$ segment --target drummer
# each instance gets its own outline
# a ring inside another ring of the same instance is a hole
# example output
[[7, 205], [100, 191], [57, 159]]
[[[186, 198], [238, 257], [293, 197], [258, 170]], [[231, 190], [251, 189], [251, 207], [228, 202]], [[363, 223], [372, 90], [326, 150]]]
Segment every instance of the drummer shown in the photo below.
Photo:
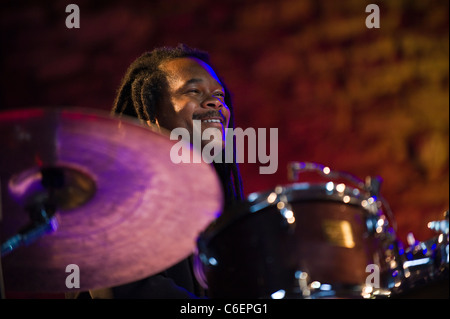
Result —
[[[165, 47], [157, 48], [140, 56], [131, 64], [123, 78], [113, 105], [112, 113], [136, 117], [146, 125], [171, 131], [176, 128], [185, 128], [193, 137], [193, 120], [201, 120], [201, 130], [211, 127], [220, 128], [224, 137], [226, 127], [234, 128], [234, 112], [230, 93], [224, 83], [215, 72], [211, 66], [208, 53], [181, 44], [176, 47]], [[113, 298], [117, 299], [128, 298], [136, 299], [141, 298], [200, 298], [208, 296], [197, 282], [193, 272], [192, 258], [190, 257], [160, 273], [141, 280], [120, 286], [79, 295], [78, 298]], [[225, 207], [232, 205], [243, 199], [242, 181], [237, 164], [224, 161], [217, 164], [214, 160], [213, 165], [222, 183], [225, 200]], [[202, 141], [202, 149], [209, 141]], [[218, 118], [221, 124], [216, 123]], [[222, 150], [226, 147], [223, 143]]]

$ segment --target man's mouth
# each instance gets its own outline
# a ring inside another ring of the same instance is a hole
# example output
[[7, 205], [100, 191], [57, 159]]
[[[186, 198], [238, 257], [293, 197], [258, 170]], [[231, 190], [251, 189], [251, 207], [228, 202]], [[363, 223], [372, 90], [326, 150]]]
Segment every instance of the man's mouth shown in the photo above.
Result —
[[215, 118], [213, 119], [206, 119], [202, 120], [202, 122], [207, 123], [217, 123], [222, 124], [223, 121], [220, 119]]
[[196, 120], [201, 120], [203, 124], [204, 123], [212, 123], [223, 124], [225, 123], [225, 119], [222, 114], [216, 111], [210, 111], [203, 114], [194, 114], [193, 119]]

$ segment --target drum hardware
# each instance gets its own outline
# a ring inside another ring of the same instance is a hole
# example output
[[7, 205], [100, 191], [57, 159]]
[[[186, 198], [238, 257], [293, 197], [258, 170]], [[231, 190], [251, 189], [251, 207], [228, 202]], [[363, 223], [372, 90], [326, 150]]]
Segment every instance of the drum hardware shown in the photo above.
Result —
[[[3, 257], [10, 253], [14, 250], [22, 246], [26, 246], [30, 244], [44, 235], [52, 232], [56, 230], [57, 226], [57, 221], [53, 210], [52, 213], [48, 213], [48, 210], [42, 209], [43, 210], [38, 210], [40, 214], [40, 218], [33, 218], [31, 223], [22, 229], [18, 231], [18, 233], [11, 237], [1, 244], [1, 257]], [[36, 214], [29, 214], [32, 215], [38, 215]]]
[[[240, 204], [226, 211], [207, 228], [198, 239], [196, 255], [196, 276], [212, 297], [225, 298], [321, 299], [328, 298], [400, 298], [415, 289], [430, 284], [448, 283], [449, 247], [448, 210], [444, 215], [444, 220], [429, 222], [428, 227], [436, 231], [438, 235], [424, 242], [417, 242], [411, 235], [407, 248], [397, 237], [395, 219], [387, 202], [381, 195], [381, 177], [368, 177], [363, 181], [348, 173], [332, 171], [329, 167], [310, 162], [293, 162], [288, 167], [288, 175], [292, 183], [287, 185], [280, 185], [271, 190], [250, 194], [244, 204]], [[325, 178], [325, 182], [298, 182], [300, 173], [316, 172]]]
[[333, 171], [327, 166], [321, 164], [309, 162], [290, 162], [287, 167], [288, 173], [288, 179], [291, 181], [298, 181], [300, 173], [314, 172], [319, 174], [332, 180], [345, 180], [356, 186], [356, 188], [367, 192], [374, 200], [371, 204], [376, 202], [378, 206], [384, 206], [385, 212], [390, 219], [391, 225], [394, 230], [397, 231], [397, 227], [396, 222], [389, 204], [381, 195], [381, 190], [382, 178], [379, 176], [367, 176], [364, 181], [354, 175], [347, 172], [339, 171]]
[[[288, 165], [289, 175], [297, 179], [300, 172], [314, 171], [324, 176], [329, 176], [335, 179], [344, 179], [349, 181], [355, 185], [360, 189], [366, 191], [369, 197], [367, 201], [372, 207], [366, 206], [366, 202], [362, 200], [362, 206], [374, 213], [378, 210], [379, 217], [367, 219], [368, 231], [376, 236], [381, 235], [382, 239], [385, 262], [388, 267], [385, 287], [375, 289], [370, 285], [362, 285], [361, 294], [364, 298], [380, 298], [389, 297], [393, 295], [400, 294], [406, 290], [408, 285], [405, 282], [405, 277], [409, 276], [408, 268], [403, 264], [404, 260], [404, 254], [403, 243], [396, 238], [397, 224], [394, 216], [389, 204], [381, 194], [381, 190], [382, 178], [378, 176], [373, 177], [367, 176], [364, 182], [357, 177], [346, 172], [340, 172], [332, 171], [326, 166], [314, 163], [293, 162]], [[421, 276], [425, 275], [422, 270]], [[358, 287], [356, 291], [361, 291]], [[382, 206], [383, 210], [379, 210]]]
[[[5, 291], [16, 292], [59, 293], [105, 288], [135, 281], [159, 272], [191, 255], [195, 248], [197, 235], [213, 221], [222, 208], [223, 201], [220, 183], [212, 167], [206, 164], [172, 163], [169, 154], [174, 142], [169, 139], [168, 132], [157, 132], [142, 125], [137, 120], [125, 117], [117, 118], [105, 112], [80, 108], [56, 109], [46, 108], [0, 111], [0, 181], [2, 212], [0, 227], [2, 250], [1, 266]], [[66, 266], [76, 264], [80, 271], [80, 288], [66, 287]], [[180, 206], [189, 214], [180, 213]]]
[[[326, 166], [309, 162], [293, 162], [288, 165], [288, 175], [291, 181], [298, 181], [300, 173], [309, 172], [315, 172], [332, 180], [346, 180], [357, 187], [352, 189], [351, 194], [345, 195], [344, 191], [349, 185], [342, 183], [327, 182], [325, 186], [328, 195], [336, 200], [340, 199], [347, 204], [355, 204], [364, 208], [369, 214], [366, 218], [366, 236], [374, 236], [377, 240], [383, 253], [374, 255], [374, 261], [378, 271], [381, 265], [384, 269], [384, 284], [380, 287], [379, 283], [375, 285], [368, 283], [357, 285], [346, 285], [342, 283], [329, 284], [314, 280], [307, 272], [297, 271], [295, 276], [299, 278], [299, 287], [303, 298], [332, 298], [336, 297], [357, 298], [381, 298], [388, 297], [401, 286], [402, 271], [399, 264], [398, 251], [398, 244], [395, 233], [396, 229], [396, 223], [388, 203], [381, 195], [382, 178], [378, 176], [374, 177], [367, 176], [364, 182], [354, 175], [345, 172], [335, 171]], [[351, 234], [351, 224], [346, 221], [331, 222], [324, 220], [325, 232], [333, 233], [333, 228], [340, 227], [342, 231], [343, 237], [341, 246], [352, 249], [355, 245], [354, 239], [344, 234]], [[331, 226], [332, 231], [327, 231], [327, 225]], [[337, 190], [337, 196], [333, 195], [333, 190]], [[361, 195], [366, 198], [358, 202]]]
[[443, 281], [448, 281], [449, 261], [449, 214], [447, 210], [443, 215], [444, 219], [439, 221], [432, 221], [427, 224], [428, 228], [433, 230], [438, 234], [434, 237], [424, 241], [416, 241], [412, 233], [408, 234], [408, 246], [401, 251], [401, 256], [403, 261], [405, 289], [399, 292], [404, 293], [414, 289], [420, 288], [432, 283]]
[[[399, 254], [399, 247], [394, 228], [395, 222], [388, 206], [380, 194], [381, 178], [367, 178], [365, 182], [347, 173], [336, 172], [325, 166], [313, 163], [296, 162], [291, 164], [288, 176], [297, 180], [300, 173], [306, 171], [319, 173], [326, 177], [326, 183], [297, 182], [286, 185], [280, 185], [269, 191], [250, 194], [245, 204], [225, 211], [198, 239], [198, 272], [213, 297], [262, 298], [353, 298], [385, 298], [402, 287], [403, 270]], [[365, 269], [372, 265], [376, 266], [376, 280], [373, 284], [367, 279], [372, 274]], [[340, 180], [350, 181], [345, 183]]]

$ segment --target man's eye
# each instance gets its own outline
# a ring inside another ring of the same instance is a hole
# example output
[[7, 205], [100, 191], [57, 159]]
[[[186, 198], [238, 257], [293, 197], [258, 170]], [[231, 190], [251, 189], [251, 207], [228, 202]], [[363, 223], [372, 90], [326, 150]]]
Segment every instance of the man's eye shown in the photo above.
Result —
[[199, 94], [200, 92], [200, 90], [196, 89], [190, 89], [186, 92], [188, 93]]
[[215, 96], [221, 97], [225, 97], [225, 94], [222, 92], [217, 92], [216, 91]]

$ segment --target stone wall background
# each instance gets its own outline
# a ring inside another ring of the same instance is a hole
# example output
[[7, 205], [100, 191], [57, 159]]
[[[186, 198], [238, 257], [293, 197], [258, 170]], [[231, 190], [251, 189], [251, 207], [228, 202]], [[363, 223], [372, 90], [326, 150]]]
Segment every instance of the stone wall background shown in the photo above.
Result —
[[[238, 127], [268, 128], [275, 127], [279, 130], [279, 169], [275, 175], [259, 175], [259, 163], [240, 165], [247, 194], [287, 183], [286, 165], [290, 161], [313, 161], [363, 178], [369, 175], [380, 175], [383, 179], [382, 193], [391, 206], [397, 220], [399, 237], [403, 240], [408, 232], [413, 232], [420, 241], [435, 235], [425, 228], [428, 221], [441, 218], [449, 203], [449, 2], [445, 0], [340, 0], [291, 0], [209, 1], [205, 0], [109, 1], [42, 1], [2, 1], [0, 12], [1, 47], [0, 108], [50, 107], [65, 107], [78, 106], [109, 110], [121, 78], [129, 64], [143, 52], [161, 45], [175, 45], [180, 42], [209, 51], [214, 65], [234, 94]], [[366, 6], [370, 3], [378, 4], [381, 12], [381, 29], [366, 29]], [[67, 29], [65, 7], [72, 2], [79, 6], [81, 14], [81, 28]]]

